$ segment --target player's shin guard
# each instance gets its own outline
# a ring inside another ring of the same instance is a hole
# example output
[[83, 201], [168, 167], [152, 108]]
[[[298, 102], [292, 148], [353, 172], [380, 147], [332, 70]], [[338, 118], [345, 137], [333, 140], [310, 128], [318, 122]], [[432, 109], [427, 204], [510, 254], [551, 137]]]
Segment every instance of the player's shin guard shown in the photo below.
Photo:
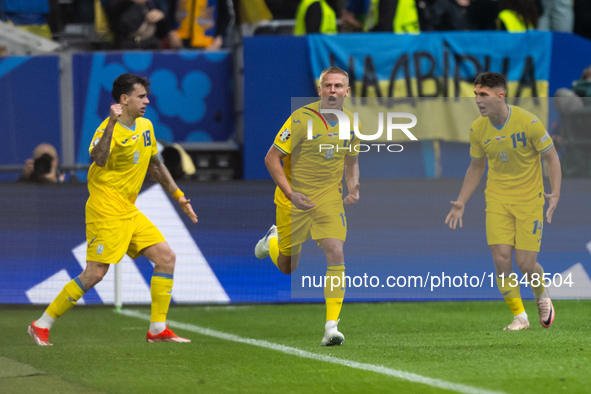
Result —
[[543, 294], [545, 290], [545, 287], [543, 278], [544, 272], [543, 267], [540, 266], [539, 278], [536, 280], [531, 277], [529, 279], [529, 283], [532, 289], [536, 299], [539, 299]]
[[520, 314], [525, 311], [522, 300], [520, 294], [520, 288], [519, 284], [516, 280], [510, 279], [506, 277], [497, 277], [497, 283], [498, 287], [506, 302], [512, 311], [515, 316]]
[[46, 313], [54, 319], [56, 319], [71, 309], [82, 296], [86, 293], [86, 289], [78, 277], [67, 283], [62, 290], [46, 310]]
[[324, 292], [326, 304], [326, 320], [329, 321], [331, 320], [338, 321], [339, 315], [341, 310], [344, 297], [346, 284], [345, 281], [345, 263], [337, 265], [331, 265], [327, 266], [326, 281]]
[[269, 255], [274, 263], [277, 267], [278, 262], [279, 250], [279, 246], [278, 237], [273, 237], [269, 239]]
[[165, 322], [171, 299], [173, 283], [173, 274], [158, 273], [154, 273], [151, 279], [151, 297], [152, 301], [151, 306], [151, 322]]

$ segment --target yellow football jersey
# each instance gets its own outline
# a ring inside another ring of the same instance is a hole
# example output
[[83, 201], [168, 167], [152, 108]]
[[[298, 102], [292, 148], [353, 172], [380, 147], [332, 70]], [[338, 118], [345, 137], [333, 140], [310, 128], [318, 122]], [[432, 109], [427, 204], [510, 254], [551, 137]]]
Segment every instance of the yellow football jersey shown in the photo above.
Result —
[[540, 120], [533, 114], [517, 106], [508, 106], [509, 110], [507, 120], [500, 130], [493, 126], [488, 117], [479, 117], [472, 125], [470, 132], [470, 154], [473, 159], [488, 158], [488, 177], [485, 195], [487, 202], [499, 202], [505, 204], [521, 205], [534, 203], [544, 205], [542, 172], [540, 154], [547, 151], [553, 146], [553, 142]]
[[[144, 180], [151, 157], [158, 155], [157, 146], [152, 123], [146, 118], [137, 118], [134, 128], [130, 128], [119, 122], [115, 125], [111, 142], [110, 153], [105, 167], [98, 167], [95, 162], [90, 166], [88, 174], [88, 187], [90, 195], [86, 205], [86, 223], [132, 217], [139, 212], [135, 204], [136, 199]], [[89, 149], [90, 153], [102, 136], [108, 122], [108, 118], [102, 122], [94, 135]]]
[[[300, 108], [292, 113], [276, 136], [273, 146], [286, 155], [283, 159], [283, 170], [293, 190], [311, 199], [313, 203], [330, 190], [340, 186], [343, 175], [345, 156], [356, 157], [359, 141], [352, 130], [349, 131], [349, 139], [343, 140], [339, 139], [339, 123], [328, 123], [320, 112], [320, 101]], [[275, 193], [275, 203], [289, 209], [292, 204], [278, 187]], [[351, 129], [354, 125], [352, 113], [344, 108], [345, 115], [349, 116]], [[308, 135], [308, 127], [309, 119], [311, 126], [310, 139]]]

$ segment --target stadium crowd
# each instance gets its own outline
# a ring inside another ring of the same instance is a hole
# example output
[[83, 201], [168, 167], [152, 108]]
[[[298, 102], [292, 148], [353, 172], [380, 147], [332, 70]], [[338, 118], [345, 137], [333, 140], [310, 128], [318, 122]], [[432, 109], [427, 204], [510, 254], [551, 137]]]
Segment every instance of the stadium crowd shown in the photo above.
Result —
[[[230, 47], [233, 34], [242, 30], [237, 27], [257, 26], [269, 21], [287, 21], [288, 31], [296, 34], [376, 31], [402, 33], [417, 33], [422, 31], [487, 30], [525, 31], [533, 29], [572, 32], [591, 39], [591, 3], [583, 0], [317, 0], [156, 0], [79, 0], [75, 1], [53, 0], [0, 0], [0, 19], [49, 39], [67, 36], [67, 24], [84, 24], [93, 26], [98, 49], [158, 49], [202, 48], [215, 50], [224, 47]], [[275, 30], [259, 29], [261, 35]]]

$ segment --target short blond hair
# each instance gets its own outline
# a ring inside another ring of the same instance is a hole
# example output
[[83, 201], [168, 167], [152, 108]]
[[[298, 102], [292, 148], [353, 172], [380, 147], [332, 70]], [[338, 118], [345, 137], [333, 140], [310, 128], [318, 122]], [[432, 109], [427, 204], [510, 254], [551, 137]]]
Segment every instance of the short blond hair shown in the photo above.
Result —
[[347, 79], [347, 87], [349, 84], [349, 77], [348, 73], [344, 70], [338, 67], [332, 66], [322, 71], [319, 78], [319, 83], [321, 86], [324, 77], [329, 74], [339, 74], [344, 75]]

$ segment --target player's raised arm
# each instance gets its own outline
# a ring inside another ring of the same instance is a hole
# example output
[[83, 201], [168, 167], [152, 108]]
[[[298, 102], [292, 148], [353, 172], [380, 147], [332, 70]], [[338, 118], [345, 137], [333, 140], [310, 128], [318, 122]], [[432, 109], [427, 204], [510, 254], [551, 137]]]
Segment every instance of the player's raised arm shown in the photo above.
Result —
[[460, 193], [456, 201], [451, 201], [450, 203], [452, 207], [446, 218], [445, 223], [449, 225], [450, 228], [455, 230], [458, 223], [461, 229], [463, 225], [462, 219], [465, 205], [477, 187], [484, 172], [485, 168], [485, 159], [475, 159], [473, 158], [467, 171], [464, 180]]
[[102, 136], [96, 145], [95, 145], [90, 154], [91, 159], [95, 162], [97, 166], [101, 167], [105, 166], [110, 153], [111, 143], [114, 128], [118, 120], [122, 116], [123, 110], [121, 104], [113, 104], [110, 109], [110, 115], [109, 120]]
[[548, 167], [549, 178], [551, 186], [551, 193], [544, 193], [545, 198], [548, 199], [549, 204], [546, 215], [547, 222], [551, 224], [552, 217], [558, 203], [560, 197], [561, 183], [562, 176], [561, 175], [561, 167], [559, 158], [554, 146], [545, 152], [541, 154], [545, 161], [546, 160]]
[[181, 208], [191, 220], [194, 224], [198, 222], [197, 216], [194, 212], [189, 199], [185, 198], [184, 194], [176, 184], [168, 170], [164, 164], [156, 154], [150, 160], [148, 170], [157, 182], [171, 195], [177, 200]]

